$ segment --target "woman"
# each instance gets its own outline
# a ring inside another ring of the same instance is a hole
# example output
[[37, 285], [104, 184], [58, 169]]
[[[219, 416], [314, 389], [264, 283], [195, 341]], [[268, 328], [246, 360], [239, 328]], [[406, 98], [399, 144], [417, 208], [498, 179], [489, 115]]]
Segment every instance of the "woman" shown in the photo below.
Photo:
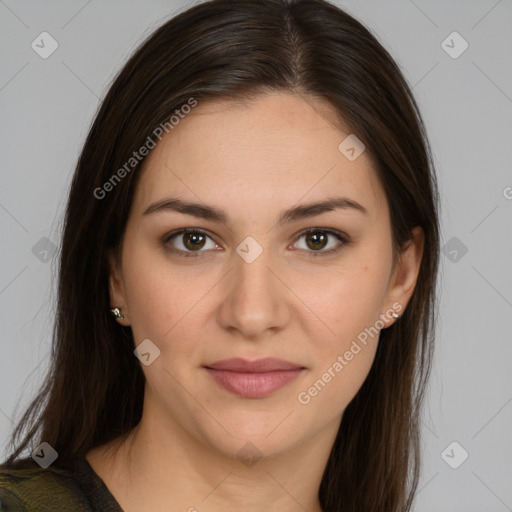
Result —
[[340, 9], [321, 0], [213, 0], [193, 7], [164, 24], [135, 52], [114, 81], [95, 119], [79, 159], [69, 195], [63, 235], [52, 368], [44, 386], [12, 435], [12, 451], [0, 474], [0, 496], [6, 510], [174, 510], [397, 511], [410, 510], [419, 477], [419, 416], [432, 358], [439, 242], [437, 186], [430, 148], [417, 105], [396, 63], [366, 28]]

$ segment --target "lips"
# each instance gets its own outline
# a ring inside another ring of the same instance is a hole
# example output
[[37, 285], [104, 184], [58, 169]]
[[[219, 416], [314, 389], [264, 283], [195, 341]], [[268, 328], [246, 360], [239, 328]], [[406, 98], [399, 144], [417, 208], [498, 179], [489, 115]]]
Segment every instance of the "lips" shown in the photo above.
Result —
[[224, 389], [243, 398], [263, 398], [270, 395], [296, 378], [306, 369], [302, 366], [283, 360], [272, 358], [266, 358], [250, 362], [240, 358], [214, 362], [204, 367], [217, 384]]
[[234, 358], [216, 362], [208, 365], [205, 367], [217, 370], [224, 370], [247, 373], [257, 373], [284, 370], [296, 370], [304, 367], [284, 360], [273, 358], [264, 358], [252, 362], [241, 358]]

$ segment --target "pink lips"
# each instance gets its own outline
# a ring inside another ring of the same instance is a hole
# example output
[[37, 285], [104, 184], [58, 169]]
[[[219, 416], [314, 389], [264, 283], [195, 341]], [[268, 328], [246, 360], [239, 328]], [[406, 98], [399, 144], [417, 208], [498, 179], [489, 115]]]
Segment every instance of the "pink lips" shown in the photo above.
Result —
[[209, 374], [224, 388], [229, 391], [245, 398], [262, 398], [269, 395], [282, 387], [300, 375], [304, 368], [298, 365], [283, 360], [272, 358], [266, 358], [254, 361], [249, 361], [239, 358], [235, 358], [216, 362], [205, 367]]

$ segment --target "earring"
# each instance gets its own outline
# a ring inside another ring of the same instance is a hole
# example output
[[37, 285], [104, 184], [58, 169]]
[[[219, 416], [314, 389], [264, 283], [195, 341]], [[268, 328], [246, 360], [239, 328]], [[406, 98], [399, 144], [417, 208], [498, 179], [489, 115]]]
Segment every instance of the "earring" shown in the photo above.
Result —
[[396, 312], [392, 312], [394, 313], [391, 313], [391, 316], [396, 319], [400, 317], [399, 316]]
[[117, 319], [124, 319], [124, 315], [122, 313], [122, 307], [116, 307], [112, 309], [110, 309], [111, 314]]

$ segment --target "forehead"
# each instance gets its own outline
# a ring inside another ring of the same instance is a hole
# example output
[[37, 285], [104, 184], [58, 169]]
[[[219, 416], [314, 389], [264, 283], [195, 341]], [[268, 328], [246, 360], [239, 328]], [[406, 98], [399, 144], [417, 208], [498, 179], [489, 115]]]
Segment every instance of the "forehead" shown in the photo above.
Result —
[[309, 96], [280, 93], [269, 93], [247, 101], [220, 100], [200, 102], [167, 133], [145, 159], [135, 197], [134, 209], [140, 211], [151, 202], [161, 199], [168, 193], [206, 202], [245, 206], [244, 210], [266, 208], [277, 202], [295, 203], [303, 199], [309, 201], [322, 199], [336, 191], [366, 205], [372, 215], [387, 207], [386, 198], [378, 180], [373, 161], [367, 151], [363, 151], [355, 160], [350, 161], [338, 147], [352, 133], [331, 105], [325, 101]]

